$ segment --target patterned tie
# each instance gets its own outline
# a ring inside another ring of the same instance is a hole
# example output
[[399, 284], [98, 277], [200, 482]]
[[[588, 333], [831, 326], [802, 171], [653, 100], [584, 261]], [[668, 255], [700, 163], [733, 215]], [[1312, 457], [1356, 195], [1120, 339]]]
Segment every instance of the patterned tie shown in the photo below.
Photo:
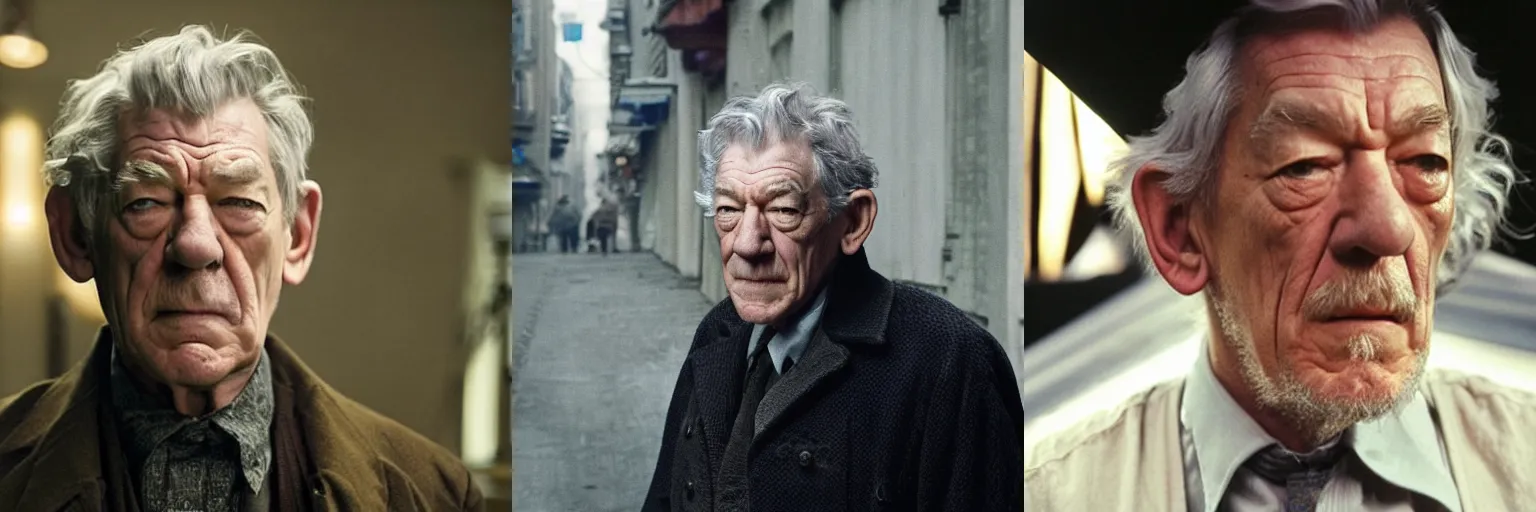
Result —
[[1245, 467], [1267, 480], [1286, 488], [1285, 512], [1310, 512], [1314, 511], [1322, 491], [1330, 480], [1335, 466], [1347, 451], [1345, 444], [1336, 441], [1305, 454], [1300, 454], [1287, 450], [1279, 445], [1272, 445], [1257, 453], [1246, 462]]

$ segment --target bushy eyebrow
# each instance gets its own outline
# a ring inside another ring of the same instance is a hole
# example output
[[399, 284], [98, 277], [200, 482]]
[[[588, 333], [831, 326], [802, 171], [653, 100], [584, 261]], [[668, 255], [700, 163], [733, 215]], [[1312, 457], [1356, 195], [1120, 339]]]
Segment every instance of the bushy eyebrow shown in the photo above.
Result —
[[[766, 185], [760, 192], [764, 197], [770, 200], [785, 196], [795, 196], [797, 202], [803, 203], [808, 199], [805, 188], [798, 182], [791, 180], [785, 180]], [[729, 181], [723, 181], [716, 185], [715, 196], [723, 197], [739, 203], [747, 202], [745, 194]]]
[[[1301, 131], [1316, 132], [1340, 138], [1348, 138], [1354, 130], [1338, 116], [1327, 113], [1313, 104], [1290, 101], [1278, 101], [1269, 105], [1252, 125], [1248, 134], [1251, 143], [1260, 155], [1271, 156], [1277, 151], [1279, 135]], [[1406, 137], [1440, 129], [1449, 125], [1451, 116], [1444, 106], [1437, 104], [1426, 104], [1409, 109], [1404, 115], [1396, 116], [1387, 131], [1392, 137]]]
[[135, 183], [149, 183], [166, 186], [171, 186], [175, 181], [166, 169], [158, 164], [152, 162], [140, 160], [127, 161], [114, 178], [114, 187], [120, 189], [125, 185]]
[[216, 165], [212, 171], [212, 176], [219, 180], [232, 185], [246, 185], [260, 181], [264, 174], [261, 167], [254, 161], [249, 159], [240, 159], [224, 164]]
[[[159, 164], [145, 160], [132, 160], [125, 163], [114, 179], [115, 186], [119, 189], [127, 184], [138, 183], [148, 183], [169, 187], [174, 185], [175, 181], [168, 170]], [[259, 164], [249, 159], [240, 159], [227, 163], [221, 163], [212, 168], [211, 175], [216, 181], [235, 186], [242, 186], [260, 182], [264, 174]]]

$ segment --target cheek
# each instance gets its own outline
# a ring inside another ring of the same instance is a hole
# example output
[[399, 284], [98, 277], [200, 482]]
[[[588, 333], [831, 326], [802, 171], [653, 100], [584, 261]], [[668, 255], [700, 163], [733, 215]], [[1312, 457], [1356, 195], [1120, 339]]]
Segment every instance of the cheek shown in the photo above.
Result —
[[118, 287], [150, 279], [164, 265], [165, 249], [165, 237], [146, 239], [133, 236], [117, 225], [113, 225], [108, 235], [99, 240], [106, 250], [94, 252], [92, 256], [106, 261], [97, 262], [98, 266], [105, 266]]
[[788, 269], [796, 271], [802, 270], [805, 259], [801, 253], [803, 247], [805, 247], [800, 241], [782, 233], [775, 232], [771, 237], [778, 260]]
[[[1303, 211], [1282, 211], [1269, 204], [1255, 201], [1249, 204], [1223, 204], [1224, 211], [1239, 212], [1212, 220], [1212, 228], [1207, 239], [1216, 253], [1209, 260], [1212, 264], [1212, 278], [1217, 280], [1232, 307], [1239, 308], [1251, 335], [1260, 340], [1269, 338], [1274, 329], [1289, 330], [1284, 324], [1285, 312], [1299, 307], [1314, 266], [1327, 246], [1327, 224], [1316, 222], [1317, 208], [1310, 208]], [[1283, 318], [1276, 318], [1277, 311]]]
[[281, 247], [270, 233], [258, 232], [250, 235], [228, 238], [225, 246], [227, 267], [231, 277], [237, 282], [254, 282], [263, 287], [275, 276], [280, 277]]
[[1424, 220], [1427, 238], [1431, 243], [1436, 255], [1445, 249], [1448, 243], [1454, 217], [1454, 202], [1452, 197], [1448, 194], [1440, 200], [1425, 207]]

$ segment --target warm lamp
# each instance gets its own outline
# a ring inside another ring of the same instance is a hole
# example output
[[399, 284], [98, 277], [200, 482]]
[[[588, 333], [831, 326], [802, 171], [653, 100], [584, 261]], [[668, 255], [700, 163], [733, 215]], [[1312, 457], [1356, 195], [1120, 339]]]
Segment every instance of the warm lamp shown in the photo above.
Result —
[[38, 66], [46, 62], [48, 55], [47, 47], [33, 35], [32, 24], [32, 2], [28, 0], [10, 0], [6, 2], [0, 22], [0, 65], [18, 69], [26, 69]]

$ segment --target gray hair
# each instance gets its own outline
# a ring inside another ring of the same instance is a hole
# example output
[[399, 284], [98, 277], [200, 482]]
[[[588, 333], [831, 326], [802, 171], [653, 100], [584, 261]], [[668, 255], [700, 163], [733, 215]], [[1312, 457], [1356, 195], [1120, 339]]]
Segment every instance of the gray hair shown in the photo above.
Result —
[[1237, 51], [1261, 21], [1280, 15], [1318, 8], [1342, 9], [1351, 29], [1364, 30], [1389, 17], [1406, 16], [1419, 24], [1436, 50], [1451, 117], [1455, 209], [1449, 243], [1438, 270], [1438, 287], [1444, 291], [1466, 270], [1474, 255], [1489, 247], [1502, 223], [1511, 188], [1522, 179], [1512, 163], [1508, 141], [1490, 130], [1492, 114], [1490, 104], [1498, 93], [1494, 83], [1479, 76], [1474, 69], [1474, 53], [1458, 41], [1444, 17], [1421, 0], [1256, 0], [1219, 26], [1205, 46], [1187, 58], [1185, 78], [1163, 98], [1164, 121], [1147, 136], [1129, 138], [1129, 153], [1109, 166], [1108, 204], [1120, 229], [1132, 237], [1134, 247], [1148, 264], [1146, 241], [1131, 196], [1131, 184], [1138, 169], [1151, 163], [1170, 175], [1163, 185], [1178, 201], [1206, 200], [1218, 162], [1226, 125], [1239, 102], [1240, 91], [1237, 76]]
[[873, 160], [863, 150], [853, 123], [852, 113], [845, 103], [834, 98], [818, 95], [805, 84], [776, 84], [765, 87], [757, 97], [741, 96], [730, 99], [699, 134], [699, 146], [701, 154], [700, 178], [701, 190], [694, 193], [696, 201], [705, 211], [705, 216], [711, 216], [719, 161], [732, 144], [744, 144], [759, 150], [774, 142], [803, 140], [808, 143], [814, 162], [816, 175], [828, 201], [830, 217], [835, 217], [847, 204], [851, 192], [858, 189], [872, 189], [877, 185], [878, 171]]
[[61, 104], [61, 110], [45, 148], [44, 179], [51, 185], [69, 188], [84, 229], [94, 230], [97, 211], [129, 175], [119, 176], [119, 118], [161, 108], [202, 118], [231, 101], [250, 98], [259, 108], [269, 130], [270, 155], [283, 205], [284, 218], [291, 223], [297, 210], [299, 184], [306, 179], [307, 155], [313, 140], [313, 129], [304, 106], [307, 101], [274, 54], [246, 31], [221, 41], [205, 26], [191, 25], [173, 35], [157, 38], [121, 52], [105, 61], [96, 75], [68, 83]]

